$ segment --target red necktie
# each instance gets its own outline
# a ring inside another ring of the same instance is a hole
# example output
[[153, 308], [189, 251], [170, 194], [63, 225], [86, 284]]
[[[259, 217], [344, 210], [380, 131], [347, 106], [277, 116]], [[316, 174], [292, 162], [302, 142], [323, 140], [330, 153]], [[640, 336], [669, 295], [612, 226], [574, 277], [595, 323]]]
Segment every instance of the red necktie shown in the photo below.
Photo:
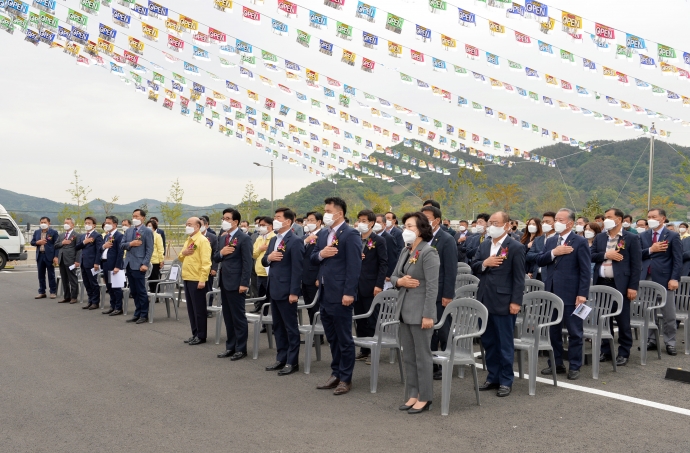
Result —
[[226, 235], [225, 246], [228, 246], [230, 239], [230, 234], [228, 234]]
[[658, 232], [655, 231], [653, 234], [653, 244], [657, 242], [658, 240]]

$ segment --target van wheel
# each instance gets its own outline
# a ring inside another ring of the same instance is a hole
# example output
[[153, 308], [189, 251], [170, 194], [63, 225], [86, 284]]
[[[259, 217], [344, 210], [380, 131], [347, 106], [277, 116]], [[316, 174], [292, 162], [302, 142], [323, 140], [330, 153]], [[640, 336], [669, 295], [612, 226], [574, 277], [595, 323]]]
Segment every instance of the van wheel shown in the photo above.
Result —
[[6, 265], [8, 260], [7, 257], [4, 252], [0, 251], [0, 270], [4, 269]]

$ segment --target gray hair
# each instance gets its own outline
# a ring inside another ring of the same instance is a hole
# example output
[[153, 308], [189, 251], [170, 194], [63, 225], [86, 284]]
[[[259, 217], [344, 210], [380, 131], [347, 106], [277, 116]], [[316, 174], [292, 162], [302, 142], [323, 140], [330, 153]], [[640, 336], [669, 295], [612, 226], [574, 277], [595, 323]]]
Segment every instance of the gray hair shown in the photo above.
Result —
[[568, 208], [562, 208], [557, 212], [567, 212], [568, 214], [569, 220], [574, 222], [576, 220], [574, 211]]

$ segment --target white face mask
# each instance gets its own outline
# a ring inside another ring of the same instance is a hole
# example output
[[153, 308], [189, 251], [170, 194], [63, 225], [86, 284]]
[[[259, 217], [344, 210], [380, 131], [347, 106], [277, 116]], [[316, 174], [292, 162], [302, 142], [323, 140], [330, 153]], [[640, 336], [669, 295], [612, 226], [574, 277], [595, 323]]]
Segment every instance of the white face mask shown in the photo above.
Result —
[[636, 232], [637, 230], [638, 234], [641, 234], [643, 233], [647, 230], [646, 229], [645, 227], [636, 227]]
[[64, 230], [70, 230], [71, 228], [72, 227], [68, 224], [64, 224], [63, 226]]
[[484, 233], [485, 229], [486, 228], [482, 225], [477, 225], [476, 230], [477, 233], [480, 234]]
[[276, 231], [278, 231], [283, 228], [283, 222], [282, 222], [278, 220], [274, 220], [273, 223], [273, 229]]
[[566, 230], [567, 228], [567, 223], [555, 222], [554, 227], [555, 232], [559, 234]]
[[268, 227], [266, 226], [259, 226], [258, 229], [259, 234], [262, 235], [266, 235], [268, 232]]
[[185, 232], [187, 235], [191, 235], [193, 234], [195, 230], [194, 227], [190, 226], [186, 226], [185, 228]]
[[584, 231], [584, 225], [576, 225], [575, 230], [579, 233]]
[[615, 221], [611, 219], [605, 219], [604, 222], [604, 230], [607, 231], [612, 229], [616, 227]]
[[390, 220], [386, 220], [386, 228], [389, 228], [393, 226], [393, 222]]
[[325, 213], [323, 217], [323, 222], [327, 227], [331, 227], [334, 223], [334, 215], [330, 213]]
[[111, 224], [106, 224], [104, 227], [104, 231], [109, 232], [113, 229], [113, 225]]
[[410, 230], [407, 229], [402, 232], [402, 237], [405, 244], [409, 245], [413, 243], [417, 238], [417, 234], [414, 232]]
[[552, 225], [544, 223], [542, 223], [542, 230], [544, 233], [548, 233], [552, 231], [553, 228]]
[[247, 233], [248, 229], [247, 227], [242, 227], [240, 228], [242, 232]]
[[232, 223], [225, 220], [223, 220], [222, 223], [221, 227], [224, 231], [228, 231], [232, 229]]
[[529, 225], [528, 228], [528, 232], [533, 234], [537, 232], [538, 230], [537, 226], [535, 225]]
[[472, 227], [471, 226], [470, 231], [472, 234], [476, 234], [477, 233], [477, 229], [476, 227]]
[[687, 230], [686, 228], [682, 227], [680, 227], [678, 231], [680, 232], [678, 233], [684, 234]]
[[503, 227], [495, 226], [493, 225], [489, 227], [488, 234], [494, 239], [500, 238], [505, 232], [505, 228]]
[[41, 229], [44, 230], [48, 228], [48, 224], [46, 223], [41, 223], [40, 226]]
[[461, 225], [458, 227], [458, 231], [463, 232], [465, 232], [467, 228], [465, 226]]
[[623, 228], [628, 228], [632, 225], [628, 222], [623, 222], [622, 224]]
[[127, 226], [122, 226], [122, 231], [125, 232], [127, 231], [129, 227]]
[[660, 224], [660, 222], [658, 220], [654, 219], [648, 219], [648, 226], [652, 229], [657, 229]]
[[373, 232], [375, 233], [379, 233], [383, 228], [379, 223], [375, 223], [373, 228]]
[[206, 229], [206, 226], [202, 225], [200, 228], [200, 232], [202, 232], [202, 233], [206, 231], [207, 227]]
[[369, 231], [369, 227], [367, 223], [358, 223], [357, 228], [358, 231], [363, 234]]
[[142, 223], [140, 219], [138, 219], [134, 218], [133, 220], [132, 218], [132, 223], [134, 226], [138, 226]]
[[93, 228], [93, 226], [89, 224], [86, 224], [88, 225], [84, 225], [86, 226], [84, 227], [87, 232], [92, 230]]
[[317, 224], [313, 223], [307, 223], [305, 226], [305, 230], [308, 232], [312, 232], [316, 230]]
[[588, 230], [584, 232], [584, 234], [585, 238], [589, 239], [594, 238], [595, 234], [593, 231], [589, 230]]

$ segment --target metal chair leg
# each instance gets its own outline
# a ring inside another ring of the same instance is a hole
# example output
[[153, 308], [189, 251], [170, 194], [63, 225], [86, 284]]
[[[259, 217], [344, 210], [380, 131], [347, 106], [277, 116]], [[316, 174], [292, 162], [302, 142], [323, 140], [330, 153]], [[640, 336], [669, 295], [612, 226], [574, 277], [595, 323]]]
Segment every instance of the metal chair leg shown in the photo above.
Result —
[[478, 406], [480, 406], [480, 398], [478, 385], [478, 381], [476, 365], [470, 365], [472, 369], [473, 375], [474, 384], [475, 392], [476, 397]]
[[261, 324], [257, 321], [253, 323], [253, 358], [254, 360], [258, 359], [259, 349], [260, 336]]

